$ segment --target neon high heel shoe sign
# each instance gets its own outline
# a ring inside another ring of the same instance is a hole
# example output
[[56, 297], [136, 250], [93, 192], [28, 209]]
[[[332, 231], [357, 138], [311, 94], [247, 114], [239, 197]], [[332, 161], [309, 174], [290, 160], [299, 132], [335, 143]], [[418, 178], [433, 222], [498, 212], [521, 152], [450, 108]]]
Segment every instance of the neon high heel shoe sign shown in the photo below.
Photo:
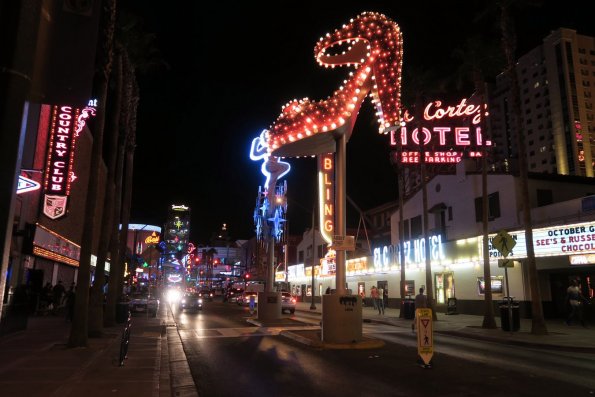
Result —
[[[356, 120], [359, 109], [365, 97], [370, 93], [376, 110], [380, 134], [398, 128], [400, 120], [400, 94], [402, 59], [402, 35], [397, 24], [380, 13], [364, 12], [333, 33], [322, 37], [314, 48], [315, 59], [322, 66], [327, 67], [346, 66], [355, 68], [347, 81], [326, 100], [311, 101], [307, 98], [291, 101], [282, 107], [282, 112], [265, 136], [269, 153], [275, 156], [287, 157], [313, 155], [335, 152], [335, 137], [344, 134], [349, 138]], [[330, 48], [348, 45], [347, 49], [339, 54], [331, 54]]]

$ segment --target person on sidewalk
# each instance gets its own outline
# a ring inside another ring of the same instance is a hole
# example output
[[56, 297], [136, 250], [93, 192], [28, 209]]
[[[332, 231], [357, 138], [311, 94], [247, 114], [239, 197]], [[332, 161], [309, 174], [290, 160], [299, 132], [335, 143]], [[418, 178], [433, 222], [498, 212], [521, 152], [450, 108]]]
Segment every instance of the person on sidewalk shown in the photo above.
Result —
[[374, 308], [374, 310], [379, 310], [378, 307], [377, 303], [379, 294], [377, 289], [376, 286], [372, 286], [370, 292], [370, 296], [372, 300]]
[[[425, 295], [424, 294], [424, 288], [422, 287], [420, 288], [419, 289], [419, 294], [416, 295], [415, 300], [415, 309], [422, 308], [427, 308], [428, 306], [427, 296]], [[411, 327], [413, 332], [415, 331], [416, 317], [415, 315]]]
[[582, 293], [582, 292], [577, 280], [572, 280], [570, 285], [567, 290], [567, 295], [566, 299], [570, 307], [570, 313], [565, 323], [570, 326], [573, 320], [577, 320], [585, 328], [585, 324], [583, 316], [583, 306], [586, 302], [586, 300]]
[[382, 288], [380, 288], [376, 291], [378, 291], [378, 302], [377, 302], [379, 314], [385, 315], [384, 314], [384, 289]]

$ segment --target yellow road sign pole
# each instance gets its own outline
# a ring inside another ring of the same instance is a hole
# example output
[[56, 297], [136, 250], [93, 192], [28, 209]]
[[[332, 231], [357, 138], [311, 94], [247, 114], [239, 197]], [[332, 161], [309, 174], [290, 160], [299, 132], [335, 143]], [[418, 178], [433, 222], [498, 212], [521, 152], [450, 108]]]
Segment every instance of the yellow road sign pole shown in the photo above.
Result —
[[434, 351], [433, 346], [433, 333], [432, 310], [428, 308], [418, 308], [416, 311], [416, 318], [417, 340], [418, 354], [424, 362], [424, 367], [429, 369], [432, 356]]

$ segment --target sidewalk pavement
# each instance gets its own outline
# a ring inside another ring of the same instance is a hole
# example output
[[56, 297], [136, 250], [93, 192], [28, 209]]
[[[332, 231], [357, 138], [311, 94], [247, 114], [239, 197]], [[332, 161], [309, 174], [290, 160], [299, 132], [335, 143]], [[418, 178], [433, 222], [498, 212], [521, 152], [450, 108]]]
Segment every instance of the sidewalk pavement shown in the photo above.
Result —
[[[461, 337], [519, 346], [528, 346], [553, 350], [561, 350], [588, 353], [595, 353], [595, 326], [589, 323], [587, 328], [577, 325], [567, 326], [563, 319], [546, 319], [547, 335], [535, 335], [531, 334], [532, 319], [520, 319], [520, 330], [515, 332], [502, 331], [500, 317], [496, 317], [497, 329], [482, 329], [483, 316], [474, 315], [437, 313], [437, 321], [433, 325], [435, 334], [446, 334]], [[383, 315], [371, 306], [365, 306], [362, 310], [362, 315], [364, 322], [379, 323], [411, 329], [412, 320], [399, 318], [400, 310], [396, 308], [386, 308]], [[310, 302], [297, 302], [297, 311], [321, 314], [323, 304], [315, 303], [316, 309], [312, 311]]]
[[[100, 338], [89, 338], [87, 348], [66, 348], [71, 325], [61, 316], [30, 317], [26, 330], [0, 337], [0, 395], [4, 396], [53, 397], [145, 396], [150, 397], [198, 397], [174, 319], [167, 304], [162, 304], [156, 319], [140, 314], [133, 316], [128, 356], [123, 366], [119, 366], [118, 357], [124, 324], [104, 329], [104, 336]], [[595, 328], [584, 328], [580, 326], [566, 326], [562, 320], [547, 320], [548, 335], [539, 336], [530, 334], [531, 320], [521, 319], [521, 331], [511, 333], [500, 329], [481, 329], [482, 316], [462, 315], [445, 315], [438, 312], [438, 320], [434, 324], [434, 332], [501, 343], [523, 345], [555, 350], [564, 350], [595, 353]], [[364, 322], [379, 323], [410, 329], [412, 320], [399, 319], [399, 309], [387, 308], [384, 315], [379, 315], [372, 307], [363, 307]], [[299, 302], [297, 306], [297, 311], [315, 313], [312, 322], [316, 324], [322, 308], [321, 304], [316, 304], [316, 310], [310, 310], [310, 303]]]
[[141, 314], [133, 314], [128, 354], [123, 366], [119, 365], [119, 353], [124, 324], [106, 328], [101, 338], [89, 338], [87, 348], [66, 348], [71, 326], [63, 316], [29, 316], [27, 329], [0, 337], [0, 395], [5, 396], [84, 397], [124, 396], [128, 397], [141, 396], [145, 397], [198, 396], [171, 312], [166, 304], [162, 304], [156, 318]]

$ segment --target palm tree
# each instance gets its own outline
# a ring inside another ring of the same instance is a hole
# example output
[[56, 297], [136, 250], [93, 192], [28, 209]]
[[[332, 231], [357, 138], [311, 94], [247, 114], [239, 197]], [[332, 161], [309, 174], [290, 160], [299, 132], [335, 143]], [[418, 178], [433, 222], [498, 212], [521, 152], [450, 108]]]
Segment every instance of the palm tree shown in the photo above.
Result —
[[[463, 49], [456, 49], [452, 55], [461, 62], [455, 75], [457, 88], [461, 88], [470, 77], [482, 109], [486, 109], [487, 99], [485, 75], [495, 75], [501, 68], [502, 61], [499, 56], [499, 50], [493, 46], [493, 42], [483, 37], [476, 36], [468, 39]], [[493, 329], [497, 327], [495, 319], [491, 283], [491, 273], [489, 255], [488, 227], [489, 215], [487, 176], [488, 167], [486, 146], [483, 146], [481, 165], [482, 173], [482, 217], [484, 278], [485, 282], [483, 328]], [[480, 122], [480, 127], [483, 134], [487, 134], [485, 114], [482, 110]]]
[[502, 43], [506, 61], [506, 72], [510, 80], [511, 88], [510, 96], [511, 102], [511, 108], [513, 113], [518, 147], [518, 158], [521, 183], [521, 190], [527, 257], [525, 262], [528, 271], [532, 306], [532, 325], [531, 334], [544, 335], [548, 333], [545, 323], [538, 279], [533, 241], [532, 223], [528, 184], [528, 173], [525, 138], [523, 132], [523, 117], [520, 102], [520, 91], [515, 61], [516, 39], [514, 28], [510, 13], [510, 9], [515, 0], [501, 0], [497, 2], [500, 9], [500, 23]]
[[[101, 23], [101, 38], [98, 42], [96, 61], [96, 70], [94, 86], [97, 92], [98, 104], [93, 137], [93, 143], [85, 210], [85, 216], [81, 244], [80, 261], [78, 273], [74, 314], [68, 344], [71, 347], [87, 346], [88, 330], [88, 314], [90, 275], [90, 265], [95, 228], [95, 216], [97, 205], [97, 197], [99, 190], [99, 173], [102, 157], [103, 139], [106, 111], [107, 88], [112, 65], [113, 45], [113, 37], [116, 11], [115, 0], [106, 0], [103, 4]], [[103, 284], [104, 269], [96, 268], [96, 283]]]
[[[119, 132], [119, 113], [121, 108], [122, 96], [121, 90], [122, 82], [121, 48], [116, 45], [116, 49], [114, 59], [114, 67], [112, 73], [112, 83], [113, 89], [109, 97], [111, 104], [108, 131], [110, 138], [107, 153], [108, 158], [107, 165], [107, 177], [103, 208], [103, 213], [97, 259], [97, 269], [104, 269], [109, 247], [110, 238], [112, 231], [112, 224], [115, 219], [115, 189], [117, 154], [117, 148]], [[102, 283], [96, 282], [91, 289], [91, 301], [89, 317], [89, 336], [100, 336], [104, 324], [104, 294], [102, 288]], [[110, 273], [112, 276], [112, 282], [108, 284], [113, 290], [117, 288], [113, 277], [114, 271], [110, 266]]]

